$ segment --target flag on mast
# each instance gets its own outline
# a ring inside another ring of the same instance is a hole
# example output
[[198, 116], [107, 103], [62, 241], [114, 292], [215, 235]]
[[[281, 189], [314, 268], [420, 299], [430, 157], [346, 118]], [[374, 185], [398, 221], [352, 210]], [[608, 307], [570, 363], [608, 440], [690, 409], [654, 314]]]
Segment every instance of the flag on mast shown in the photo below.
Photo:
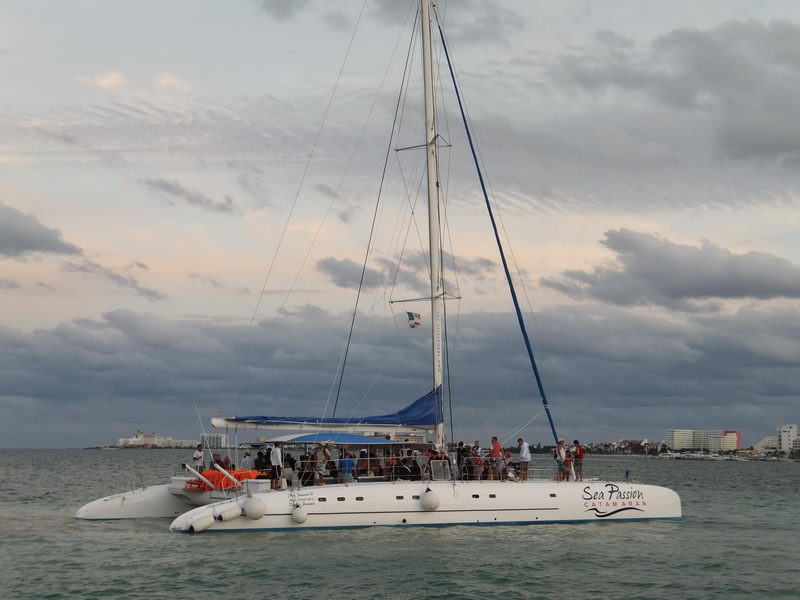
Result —
[[412, 328], [421, 327], [421, 315], [418, 313], [407, 312], [409, 327]]

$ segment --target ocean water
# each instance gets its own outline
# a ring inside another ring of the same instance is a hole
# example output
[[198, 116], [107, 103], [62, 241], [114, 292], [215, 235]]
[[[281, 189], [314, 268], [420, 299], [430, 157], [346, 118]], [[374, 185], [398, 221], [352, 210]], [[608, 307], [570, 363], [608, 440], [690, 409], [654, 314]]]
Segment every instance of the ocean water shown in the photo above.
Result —
[[134, 483], [163, 483], [189, 455], [187, 451], [0, 450], [0, 598], [223, 598], [472, 599], [585, 598], [626, 599], [800, 598], [798, 535], [800, 462], [702, 462], [625, 458], [637, 464], [640, 481], [673, 488], [682, 496], [684, 517], [681, 521], [514, 526], [427, 528], [374, 528], [359, 530], [207, 535], [169, 534], [167, 520], [89, 522], [73, 520], [74, 510], [90, 500], [129, 488]]

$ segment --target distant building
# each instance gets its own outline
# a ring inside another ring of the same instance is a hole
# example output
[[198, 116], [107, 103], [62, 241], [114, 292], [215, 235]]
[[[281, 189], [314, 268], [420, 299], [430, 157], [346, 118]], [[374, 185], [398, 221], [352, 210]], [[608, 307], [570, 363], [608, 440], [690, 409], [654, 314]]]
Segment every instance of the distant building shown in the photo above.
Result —
[[777, 427], [777, 450], [780, 452], [784, 452], [788, 454], [792, 452], [794, 442], [797, 437], [797, 427], [796, 423], [791, 425], [782, 425]]
[[203, 433], [201, 436], [201, 442], [206, 449], [221, 449], [227, 447], [227, 442], [226, 435], [224, 434]]
[[777, 436], [767, 436], [753, 446], [753, 450], [757, 453], [763, 453], [769, 451], [773, 451], [773, 452], [777, 450], [778, 440]]
[[154, 433], [146, 434], [139, 429], [133, 437], [127, 438], [119, 438], [118, 445], [123, 448], [193, 448], [199, 443], [195, 440], [175, 440], [170, 437], [158, 435]]
[[666, 444], [670, 449], [677, 450], [687, 449], [694, 450], [707, 450], [711, 452], [717, 452], [734, 451], [741, 448], [741, 432], [737, 430], [705, 430], [683, 429], [668, 429], [666, 433]]

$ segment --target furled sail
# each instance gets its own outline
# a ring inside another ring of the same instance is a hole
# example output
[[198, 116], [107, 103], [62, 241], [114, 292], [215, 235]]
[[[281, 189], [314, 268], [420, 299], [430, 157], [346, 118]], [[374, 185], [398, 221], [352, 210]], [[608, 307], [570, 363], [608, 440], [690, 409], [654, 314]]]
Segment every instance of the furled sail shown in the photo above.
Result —
[[443, 421], [441, 386], [396, 412], [382, 415], [359, 417], [339, 417], [335, 418], [313, 417], [247, 416], [237, 416], [211, 419], [214, 427], [225, 427], [306, 431], [329, 431], [333, 429], [352, 431], [396, 430], [415, 431], [430, 431]]

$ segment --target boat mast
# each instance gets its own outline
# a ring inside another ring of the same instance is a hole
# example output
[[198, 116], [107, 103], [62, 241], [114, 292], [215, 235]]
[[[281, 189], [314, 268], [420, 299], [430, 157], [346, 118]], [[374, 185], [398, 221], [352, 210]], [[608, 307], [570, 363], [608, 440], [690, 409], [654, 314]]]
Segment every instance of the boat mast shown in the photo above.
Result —
[[[423, 77], [425, 116], [425, 135], [430, 258], [432, 351], [434, 392], [437, 396], [437, 402], [441, 404], [443, 373], [443, 342], [442, 329], [443, 297], [444, 289], [441, 268], [441, 231], [439, 213], [439, 192], [437, 135], [435, 114], [433, 80], [433, 53], [431, 20], [432, 16], [431, 0], [420, 0], [420, 14], [423, 57]], [[437, 448], [444, 448], [444, 423], [437, 423], [434, 435], [434, 442]]]

